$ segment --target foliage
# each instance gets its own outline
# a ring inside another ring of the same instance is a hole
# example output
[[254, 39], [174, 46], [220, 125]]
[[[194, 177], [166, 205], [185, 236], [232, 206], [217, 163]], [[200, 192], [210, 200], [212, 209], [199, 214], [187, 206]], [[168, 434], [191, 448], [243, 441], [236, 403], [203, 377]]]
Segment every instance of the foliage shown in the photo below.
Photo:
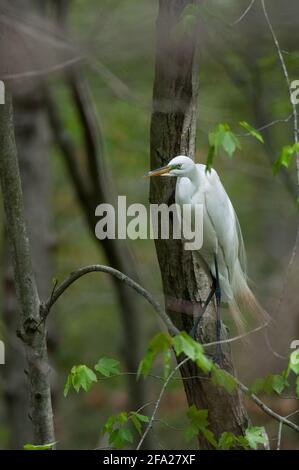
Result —
[[261, 143], [264, 144], [264, 140], [260, 132], [258, 131], [248, 123], [245, 121], [240, 121], [239, 123], [241, 127], [245, 128], [249, 133], [251, 135], [255, 138]]
[[288, 168], [290, 165], [292, 161], [294, 156], [299, 152], [299, 143], [296, 143], [292, 145], [287, 145], [283, 147], [279, 156], [273, 165], [273, 171], [274, 175], [276, 175], [282, 167]]
[[93, 382], [97, 382], [97, 378], [94, 372], [89, 368], [85, 365], [77, 365], [73, 366], [69, 375], [68, 375], [66, 383], [64, 389], [64, 396], [66, 397], [72, 385], [75, 390], [78, 393], [81, 388], [85, 391], [87, 391], [90, 389]]
[[[229, 124], [225, 123], [220, 123], [214, 130], [209, 133], [209, 146], [208, 155], [206, 163], [206, 172], [210, 171], [213, 165], [213, 161], [215, 156], [221, 147], [227, 155], [231, 158], [237, 149], [241, 149], [241, 145], [239, 140], [235, 133], [230, 128]], [[263, 144], [264, 140], [260, 132], [253, 127], [246, 121], [239, 121], [240, 126], [247, 130], [249, 134]]]
[[160, 352], [164, 352], [164, 368], [164, 374], [166, 375], [169, 368], [169, 354], [166, 354], [166, 351], [168, 351], [172, 343], [172, 338], [168, 333], [162, 332], [155, 335], [151, 341], [150, 340], [149, 346], [146, 353], [144, 357], [140, 363], [138, 371], [138, 376], [142, 375], [145, 377], [147, 377], [152, 367], [154, 361], [156, 357]]
[[228, 154], [229, 157], [232, 157], [234, 153], [237, 148], [241, 149], [241, 145], [238, 139], [235, 134], [231, 130], [229, 124], [225, 123], [220, 123], [214, 130], [209, 133], [209, 141], [210, 147], [214, 147], [215, 151], [215, 154], [217, 154], [218, 150], [222, 147], [224, 151]]
[[28, 444], [30, 443], [25, 444], [23, 447], [24, 450], [48, 450], [53, 449], [51, 448], [57, 444], [57, 442], [58, 441], [47, 444], [39, 445]]
[[251, 427], [246, 430], [245, 435], [246, 438], [250, 447], [255, 450], [257, 449], [258, 444], [264, 444], [266, 443], [265, 430], [263, 427], [259, 427], [255, 426], [257, 427]]
[[[147, 377], [151, 371], [154, 361], [158, 355], [162, 354], [164, 374], [165, 381], [169, 377], [171, 356], [172, 349], [180, 362], [185, 357], [193, 361], [204, 374], [208, 374], [214, 384], [225, 389], [229, 393], [233, 393], [237, 387], [237, 383], [234, 377], [224, 370], [220, 368], [207, 357], [201, 344], [192, 339], [186, 332], [182, 331], [172, 338], [167, 332], [161, 332], [154, 336], [150, 342], [146, 353], [139, 366], [138, 376]], [[230, 432], [223, 432], [218, 440], [209, 428], [208, 413], [206, 409], [199, 410], [194, 404], [187, 409], [187, 416], [189, 424], [185, 431], [185, 437], [188, 442], [198, 435], [202, 435], [213, 448], [220, 450], [227, 450], [236, 448], [257, 450], [258, 446], [266, 443], [266, 434], [264, 428], [255, 426], [247, 428], [244, 436], [234, 434]], [[109, 434], [109, 444], [116, 449], [122, 449], [128, 444], [132, 444], [134, 440], [133, 429], [142, 437], [143, 425], [149, 423], [149, 418], [138, 411], [122, 411], [115, 415], [109, 416], [103, 427], [102, 434]], [[250, 388], [249, 393], [256, 394], [263, 392], [268, 394], [275, 393], [279, 395], [289, 386], [288, 379], [291, 373], [299, 376], [299, 353], [297, 349], [291, 353], [287, 367], [281, 374], [269, 374], [264, 378], [257, 379]], [[65, 384], [64, 394], [67, 395], [71, 386], [78, 392], [81, 388], [86, 392], [98, 380], [96, 374], [88, 367], [84, 365], [73, 366]], [[108, 357], [101, 357], [94, 367], [95, 371], [105, 377], [117, 376], [121, 374], [119, 361]], [[296, 377], [296, 392], [299, 397], [299, 377]], [[41, 446], [37, 446], [38, 450], [42, 450]]]
[[[269, 374], [264, 378], [257, 378], [250, 388], [250, 392], [256, 394], [263, 392], [269, 395], [273, 393], [280, 395], [286, 388], [290, 387], [289, 378], [291, 373], [297, 376], [299, 375], [299, 351], [295, 350], [290, 354], [288, 363], [286, 369], [281, 372], [281, 374], [274, 374], [276, 375]], [[296, 393], [299, 398], [298, 377], [296, 377]]]
[[102, 357], [94, 367], [95, 370], [106, 377], [110, 377], [114, 375], [118, 375], [120, 373], [119, 364], [121, 364], [117, 360], [110, 358], [106, 357]]
[[142, 426], [144, 423], [148, 423], [149, 419], [148, 417], [137, 412], [132, 412], [128, 413], [123, 411], [118, 414], [110, 416], [103, 427], [102, 434], [108, 433], [109, 437], [109, 442], [114, 448], [119, 449], [123, 449], [127, 443], [132, 444], [133, 442], [133, 435], [130, 428], [130, 424], [131, 422], [140, 436], [142, 433]]
[[192, 439], [199, 434], [202, 434], [207, 441], [217, 450], [229, 450], [235, 448], [243, 448], [244, 450], [251, 449], [257, 449], [257, 444], [265, 444], [266, 440], [264, 427], [250, 427], [246, 429], [245, 436], [238, 436], [230, 432], [226, 432], [222, 433], [218, 441], [217, 440], [213, 432], [209, 429], [208, 413], [208, 409], [201, 410], [197, 409], [195, 405], [191, 405], [186, 413], [190, 423], [185, 432], [185, 436], [188, 441]]

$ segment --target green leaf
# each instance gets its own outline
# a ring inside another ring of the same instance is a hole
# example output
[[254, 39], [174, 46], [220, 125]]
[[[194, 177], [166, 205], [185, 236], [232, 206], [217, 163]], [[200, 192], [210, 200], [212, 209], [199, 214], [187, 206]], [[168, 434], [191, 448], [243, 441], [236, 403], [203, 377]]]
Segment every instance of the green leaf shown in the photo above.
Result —
[[217, 367], [218, 366], [213, 366], [212, 371], [212, 382], [216, 385], [223, 387], [228, 393], [231, 393], [236, 389], [237, 385], [235, 379], [225, 371], [224, 370]]
[[[108, 433], [109, 437], [109, 443], [113, 445], [116, 449], [122, 449], [127, 442], [133, 443], [133, 437], [131, 431], [125, 425], [128, 421], [129, 417], [134, 425], [134, 419], [125, 412], [123, 411], [118, 414], [110, 416], [103, 427], [102, 434]], [[136, 419], [140, 419], [135, 416]]]
[[196, 357], [196, 354], [195, 345], [199, 345], [201, 352], [203, 352], [203, 349], [201, 345], [193, 340], [186, 332], [183, 331], [177, 335], [173, 338], [173, 347], [177, 356], [179, 356], [183, 353], [187, 356], [192, 360], [195, 361]]
[[236, 137], [232, 132], [228, 131], [224, 134], [222, 145], [224, 149], [229, 156], [231, 158], [235, 151], [238, 146], [238, 141]]
[[228, 432], [223, 432], [220, 437], [219, 439], [217, 448], [220, 450], [229, 450], [235, 447], [238, 443], [238, 437], [233, 434], [234, 433]]
[[249, 444], [247, 439], [243, 436], [238, 436], [238, 442], [241, 447], [245, 450], [248, 450], [249, 448]]
[[213, 152], [211, 149], [210, 160], [214, 157], [213, 153], [217, 153], [220, 147], [222, 147], [229, 157], [232, 157], [236, 149], [241, 147], [240, 143], [238, 139], [234, 133], [230, 130], [230, 126], [226, 123], [217, 125], [215, 130], [209, 133], [209, 140], [210, 148], [214, 147]]
[[281, 151], [280, 155], [274, 163], [273, 166], [273, 172], [275, 176], [279, 171], [281, 167], [285, 167], [288, 168], [293, 158], [299, 151], [299, 143], [294, 143], [296, 144], [284, 146]]
[[190, 442], [193, 438], [197, 436], [198, 432], [197, 428], [191, 425], [187, 427], [184, 434], [185, 434], [185, 440], [188, 442]]
[[216, 146], [212, 145], [208, 147], [210, 148], [209, 149], [206, 163], [206, 167], [205, 171], [206, 173], [211, 171], [213, 164], [213, 162], [215, 154], [215, 147]]
[[299, 396], [299, 377], [297, 377], [296, 382], [296, 394], [298, 398]]
[[262, 392], [264, 392], [269, 395], [273, 393], [273, 391], [280, 395], [287, 386], [289, 386], [285, 373], [280, 374], [282, 375], [276, 374], [277, 375], [268, 374], [264, 379], [260, 378], [256, 380], [252, 386], [250, 387], [250, 391], [255, 394]]
[[189, 441], [199, 433], [203, 434], [207, 441], [212, 444], [216, 448], [217, 446], [217, 442], [214, 435], [212, 431], [208, 429], [209, 424], [208, 419], [208, 410], [206, 409], [201, 410], [197, 409], [195, 405], [192, 405], [187, 411], [187, 416], [190, 422], [190, 426], [186, 429], [185, 434], [185, 438]]
[[53, 446], [57, 444], [58, 441], [53, 442], [48, 444], [41, 445], [25, 444], [23, 447], [24, 450], [50, 450]]
[[284, 376], [278, 374], [273, 376], [272, 383], [273, 390], [279, 395], [283, 392], [285, 388], [289, 385], [288, 382]]
[[96, 371], [105, 376], [105, 377], [109, 377], [114, 375], [118, 375], [120, 374], [119, 363], [120, 362], [112, 358], [104, 357], [102, 357], [94, 367]]
[[129, 428], [125, 427], [121, 427], [114, 430], [112, 432], [109, 437], [109, 443], [113, 445], [115, 448], [120, 450], [124, 447], [127, 442], [132, 443], [133, 441], [133, 436]]
[[248, 123], [245, 121], [240, 121], [239, 124], [244, 128], [254, 137], [261, 143], [264, 144], [264, 140], [262, 136], [259, 131], [254, 128]]
[[131, 420], [138, 433], [141, 435], [142, 433], [142, 423], [147, 423], [149, 422], [149, 418], [145, 415], [135, 412], [131, 412], [130, 417]]
[[64, 392], [63, 393], [65, 398], [67, 396], [70, 389], [72, 385], [72, 378], [71, 374], [69, 374], [66, 381], [64, 388]]
[[201, 344], [194, 340], [184, 331], [183, 331], [176, 335], [173, 339], [173, 347], [177, 356], [183, 353], [193, 361], [196, 362], [197, 366], [205, 373], [207, 373], [211, 370], [212, 366], [212, 362], [205, 356], [203, 348]]
[[260, 378], [256, 379], [252, 385], [251, 384], [250, 391], [251, 393], [256, 395], [260, 393], [263, 389], [264, 385], [264, 379]]
[[148, 375], [152, 367], [153, 362], [156, 357], [160, 352], [164, 352], [169, 349], [172, 343], [172, 338], [168, 333], [162, 332], [159, 333], [150, 341], [148, 349], [144, 357], [140, 363], [138, 370], [138, 376], [142, 375], [145, 377]]
[[251, 448], [255, 450], [257, 449], [257, 445], [260, 444], [265, 444], [266, 442], [265, 431], [264, 427], [259, 427], [255, 426], [257, 427], [249, 427], [245, 432], [245, 436], [247, 440], [250, 447]]
[[89, 368], [85, 365], [76, 365], [72, 367], [70, 374], [67, 376], [67, 380], [64, 389], [64, 396], [66, 397], [72, 385], [75, 390], [78, 393], [81, 388], [85, 391], [88, 391], [91, 387], [92, 383], [97, 382], [97, 378], [94, 372]]
[[290, 354], [289, 365], [289, 369], [292, 370], [297, 376], [299, 373], [299, 349], [297, 349]]

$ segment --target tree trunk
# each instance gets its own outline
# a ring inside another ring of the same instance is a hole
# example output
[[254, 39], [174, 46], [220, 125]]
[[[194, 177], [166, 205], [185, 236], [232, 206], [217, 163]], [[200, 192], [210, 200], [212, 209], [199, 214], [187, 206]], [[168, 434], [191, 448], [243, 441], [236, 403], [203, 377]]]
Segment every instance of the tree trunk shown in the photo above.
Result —
[[20, 325], [19, 334], [25, 345], [30, 393], [30, 416], [33, 425], [34, 443], [39, 444], [54, 442], [54, 430], [50, 388], [49, 369], [47, 356], [46, 331], [44, 323], [40, 323], [40, 302], [33, 270], [28, 237], [25, 220], [23, 199], [14, 132], [12, 104], [10, 92], [6, 89], [6, 104], [0, 106], [0, 176], [6, 220], [6, 226], [8, 233], [14, 267], [15, 285], [20, 311]]
[[[191, 0], [160, 0], [157, 28], [156, 63], [153, 96], [153, 110], [151, 122], [151, 169], [165, 164], [176, 155], [186, 155], [194, 159], [195, 152], [197, 99], [199, 67], [197, 46], [199, 23], [185, 31], [178, 25], [183, 11], [186, 6], [199, 3]], [[192, 328], [194, 317], [200, 310], [199, 301], [206, 298], [210, 289], [210, 281], [190, 251], [185, 251], [180, 240], [162, 240], [156, 240], [156, 249], [161, 272], [167, 311], [179, 329], [188, 331]], [[222, 388], [214, 386], [210, 380], [202, 380], [193, 376], [201, 375], [194, 363], [188, 362], [181, 372], [189, 406], [195, 404], [199, 409], [209, 409], [209, 421], [211, 430], [218, 436], [226, 430], [241, 435], [249, 421], [238, 391], [230, 395]], [[174, 202], [175, 178], [151, 178], [150, 202], [157, 204], [165, 203], [169, 205]], [[216, 313], [212, 303], [207, 310], [197, 334], [198, 340], [203, 343], [215, 341]], [[233, 366], [229, 348], [225, 347], [224, 368], [233, 373]], [[203, 439], [199, 438], [201, 448], [210, 448], [209, 444]], [[227, 329], [222, 325], [222, 339], [227, 338]]]

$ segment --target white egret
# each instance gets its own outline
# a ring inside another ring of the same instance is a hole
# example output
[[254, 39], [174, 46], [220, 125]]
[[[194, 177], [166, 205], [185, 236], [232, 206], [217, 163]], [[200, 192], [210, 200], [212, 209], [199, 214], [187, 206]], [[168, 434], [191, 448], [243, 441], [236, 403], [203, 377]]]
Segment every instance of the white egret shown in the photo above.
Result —
[[200, 320], [214, 294], [216, 299], [217, 317], [217, 341], [220, 341], [220, 299], [228, 303], [229, 310], [239, 328], [244, 325], [244, 315], [250, 314], [260, 321], [267, 322], [267, 313], [262, 309], [248, 285], [246, 273], [246, 258], [241, 229], [234, 209], [217, 173], [214, 169], [207, 173], [205, 164], [195, 164], [193, 160], [186, 156], [176, 156], [165, 166], [149, 172], [147, 177], [160, 176], [177, 177], [175, 200], [178, 205], [191, 204], [191, 210], [197, 204], [203, 204], [203, 246], [197, 253], [201, 265], [211, 277], [213, 285], [210, 294], [206, 300], [201, 314], [196, 321], [191, 333], [195, 335]]

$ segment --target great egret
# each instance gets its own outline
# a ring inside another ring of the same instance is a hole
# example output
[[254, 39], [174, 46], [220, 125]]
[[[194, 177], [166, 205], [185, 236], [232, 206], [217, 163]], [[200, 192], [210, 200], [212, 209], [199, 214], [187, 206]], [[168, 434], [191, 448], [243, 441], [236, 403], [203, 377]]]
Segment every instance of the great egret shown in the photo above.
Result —
[[193, 160], [186, 156], [176, 156], [165, 166], [149, 172], [146, 176], [152, 177], [159, 176], [177, 177], [175, 200], [178, 205], [191, 204], [191, 212], [196, 204], [203, 204], [203, 247], [195, 254], [199, 256], [200, 264], [212, 278], [212, 289], [204, 304], [201, 314], [197, 319], [190, 333], [194, 337], [201, 317], [215, 293], [217, 314], [216, 339], [220, 341], [220, 303], [221, 299], [227, 302], [231, 313], [239, 329], [243, 327], [245, 314], [249, 313], [260, 321], [267, 322], [267, 313], [262, 309], [248, 285], [246, 274], [246, 258], [241, 229], [234, 209], [217, 173], [214, 169], [207, 173], [205, 164], [195, 164]]

